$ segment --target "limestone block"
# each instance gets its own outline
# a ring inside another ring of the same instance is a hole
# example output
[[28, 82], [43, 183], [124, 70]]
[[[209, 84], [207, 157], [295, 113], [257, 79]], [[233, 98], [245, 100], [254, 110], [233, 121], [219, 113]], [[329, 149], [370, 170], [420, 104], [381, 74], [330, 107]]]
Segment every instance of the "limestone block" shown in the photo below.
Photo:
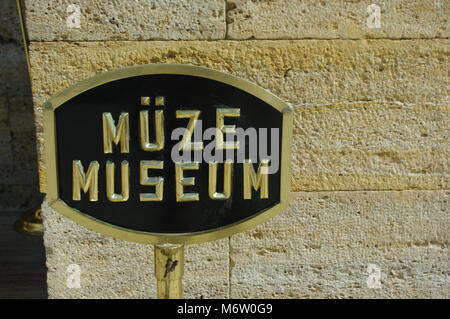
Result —
[[0, 43], [0, 69], [2, 73], [0, 77], [0, 95], [19, 96], [29, 94], [29, 79], [26, 60], [23, 46], [13, 42]]
[[234, 0], [227, 2], [227, 38], [232, 39], [318, 39], [346, 39], [379, 38], [401, 39], [408, 38], [447, 38], [450, 34], [448, 19], [450, 11], [450, 2], [441, 0], [382, 0], [378, 1], [368, 0], [359, 1], [349, 0], [324, 1], [318, 0], [285, 0], [263, 1]]
[[183, 278], [184, 292], [184, 297], [189, 298], [201, 299], [208, 298], [229, 298], [229, 238], [225, 238], [217, 241], [203, 244], [189, 245], [185, 247], [185, 274]]
[[[340, 192], [304, 192], [294, 193], [288, 210], [257, 228], [234, 236], [230, 239], [231, 298], [448, 298], [450, 294], [450, 283], [448, 275], [450, 210], [448, 191], [393, 191], [383, 192], [344, 191]], [[380, 270], [380, 288], [368, 288], [367, 281], [374, 283], [369, 275], [377, 275], [368, 267], [371, 263]]]
[[169, 40], [203, 40], [224, 39], [226, 30], [225, 13], [225, 0], [204, 1], [200, 0], [150, 0], [128, 1], [88, 0], [75, 1], [71, 0], [25, 0], [25, 11], [28, 36], [31, 41], [90, 41], [113, 40], [148, 40], [152, 39]]
[[10, 179], [13, 165], [13, 155], [11, 145], [11, 133], [9, 125], [8, 99], [4, 96], [0, 96], [0, 179], [2, 182], [1, 184], [5, 183], [6, 181]]
[[[107, 237], [89, 230], [69, 220], [51, 209], [45, 200], [42, 207], [45, 231], [44, 240], [46, 251], [48, 272], [47, 277], [49, 298], [143, 298], [148, 299], [156, 297], [156, 280], [154, 276], [153, 251], [153, 246], [127, 242]], [[215, 242], [186, 247], [185, 256], [184, 297], [189, 298], [228, 298], [229, 267], [228, 263], [229, 239], [223, 239]], [[67, 283], [73, 271], [69, 266], [74, 264], [78, 265], [80, 270], [80, 288], [68, 288]]]
[[199, 65], [230, 73], [247, 79], [265, 88], [294, 105], [337, 103], [352, 101], [397, 101], [411, 103], [448, 103], [448, 95], [444, 89], [448, 82], [447, 65], [449, 48], [447, 40], [409, 40], [397, 41], [389, 40], [331, 41], [300, 40], [296, 41], [219, 41], [209, 42], [201, 41], [95, 42], [68, 43], [64, 42], [30, 43], [31, 71], [34, 103], [38, 106], [52, 95], [81, 80], [102, 72], [126, 66], [157, 63], [177, 63]]
[[368, 189], [373, 190], [396, 189], [450, 189], [450, 144], [448, 140], [450, 132], [450, 107], [421, 104], [415, 105], [387, 102], [382, 103], [368, 102], [356, 102], [354, 103], [300, 107], [296, 109], [294, 123], [292, 178], [292, 190], [349, 190]]
[[22, 96], [20, 97], [9, 97], [9, 127], [12, 135], [11, 146], [13, 158], [14, 173], [10, 175], [9, 181], [10, 183], [30, 185], [31, 184], [37, 184], [38, 179], [37, 170], [37, 154], [35, 134], [34, 117], [33, 113], [32, 100], [31, 96]]
[[[37, 185], [38, 185], [36, 168], [37, 164], [36, 157], [36, 151], [34, 135], [34, 120], [28, 116], [19, 112], [24, 111], [20, 108], [22, 97], [13, 98], [5, 96], [0, 96], [0, 207], [4, 210], [14, 210], [23, 208], [28, 206], [38, 192]], [[25, 128], [21, 128], [23, 121], [19, 118], [27, 118], [28, 125], [25, 125]], [[28, 96], [29, 101], [28, 105], [31, 112], [31, 96]], [[10, 112], [15, 109], [18, 112]]]
[[2, 182], [2, 184], [4, 183], [8, 183], [8, 185], [12, 177], [13, 163], [13, 158], [12, 149], [10, 143], [11, 142], [0, 141], [0, 178]]
[[[38, 135], [42, 130], [40, 105], [51, 96], [77, 82], [93, 75], [120, 67], [153, 63], [178, 63], [200, 65], [237, 75], [256, 83], [296, 106], [295, 125], [293, 190], [407, 189], [440, 189], [448, 187], [448, 122], [449, 118], [447, 86], [448, 78], [448, 40], [412, 40], [308, 41], [243, 41], [135, 42], [31, 43], [30, 50], [32, 69], [33, 100], [36, 107]], [[45, 191], [45, 179], [41, 170], [41, 189]], [[381, 101], [354, 103], [352, 101]]]
[[16, 180], [16, 176], [12, 175], [8, 176], [5, 180], [3, 176], [0, 176], [5, 182], [5, 184], [0, 184], [0, 200], [2, 211], [25, 211], [23, 210], [38, 206], [37, 197], [38, 191], [37, 183], [30, 185], [25, 185], [20, 178]]
[[10, 115], [9, 113], [10, 120], [11, 130], [15, 138], [20, 135], [27, 135], [31, 132], [34, 136], [35, 127], [34, 125], [35, 121], [34, 117], [32, 104], [32, 100], [31, 96], [20, 97], [14, 97], [10, 98]]

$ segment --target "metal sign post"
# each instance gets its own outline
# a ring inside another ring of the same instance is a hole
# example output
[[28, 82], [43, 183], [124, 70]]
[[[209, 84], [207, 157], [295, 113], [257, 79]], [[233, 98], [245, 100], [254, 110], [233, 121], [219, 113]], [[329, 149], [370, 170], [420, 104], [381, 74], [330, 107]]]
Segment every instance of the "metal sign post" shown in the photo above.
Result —
[[184, 263], [184, 245], [216, 240], [256, 226], [285, 209], [289, 199], [293, 112], [287, 104], [267, 91], [245, 80], [220, 72], [205, 68], [186, 65], [155, 64], [123, 68], [100, 74], [80, 82], [56, 95], [43, 105], [44, 117], [45, 157], [47, 184], [47, 200], [54, 210], [88, 228], [105, 235], [124, 240], [155, 245], [155, 273], [158, 285], [157, 298], [181, 298]]
[[154, 245], [155, 262], [155, 275], [157, 279], [157, 299], [178, 299], [182, 298], [182, 277], [184, 273], [184, 245], [161, 244], [163, 245]]

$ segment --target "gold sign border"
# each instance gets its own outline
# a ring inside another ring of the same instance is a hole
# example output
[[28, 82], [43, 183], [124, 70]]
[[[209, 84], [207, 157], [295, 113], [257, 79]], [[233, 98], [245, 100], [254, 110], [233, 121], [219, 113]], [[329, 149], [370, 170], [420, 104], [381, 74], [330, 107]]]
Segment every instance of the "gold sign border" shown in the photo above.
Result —
[[[45, 166], [47, 177], [47, 199], [51, 208], [79, 224], [89, 229], [108, 236], [128, 241], [147, 244], [160, 244], [164, 243], [177, 244], [192, 244], [215, 240], [241, 232], [260, 224], [284, 210], [287, 206], [289, 201], [291, 151], [293, 128], [293, 111], [289, 105], [268, 91], [246, 80], [218, 71], [198, 66], [170, 64], [154, 64], [152, 65], [142, 65], [122, 68], [99, 74], [84, 80], [62, 91], [43, 104], [43, 112], [45, 145]], [[151, 74], [172, 74], [189, 75], [218, 81], [238, 88], [266, 102], [283, 114], [282, 129], [280, 197], [280, 202], [272, 207], [239, 222], [212, 230], [188, 233], [152, 233], [127, 229], [104, 222], [87, 215], [69, 206], [59, 198], [58, 185], [56, 136], [54, 111], [65, 102], [81, 93], [106, 83], [120, 79]]]

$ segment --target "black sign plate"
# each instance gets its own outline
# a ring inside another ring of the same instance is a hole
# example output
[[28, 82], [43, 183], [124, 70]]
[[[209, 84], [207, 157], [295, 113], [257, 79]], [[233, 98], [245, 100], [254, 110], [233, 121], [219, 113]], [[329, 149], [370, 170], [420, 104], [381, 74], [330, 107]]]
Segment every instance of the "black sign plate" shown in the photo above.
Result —
[[[290, 152], [292, 133], [292, 111], [286, 104], [266, 91], [244, 80], [217, 71], [185, 65], [152, 65], [121, 69], [103, 74], [82, 82], [62, 92], [45, 104], [46, 169], [49, 201], [55, 210], [89, 228], [117, 238], [146, 243], [191, 243], [217, 239], [253, 226], [281, 211], [288, 201]], [[219, 156], [217, 149], [207, 153], [213, 147], [217, 147], [217, 137], [205, 136], [205, 131], [211, 128], [222, 134], [224, 143], [235, 143], [234, 147], [224, 147], [216, 167], [215, 179], [211, 179], [211, 160], [206, 154]], [[261, 164], [267, 156], [267, 163], [279, 163], [265, 176]], [[229, 176], [225, 171], [225, 159], [233, 162]], [[199, 166], [180, 170], [181, 163], [188, 163]], [[179, 150], [182, 137], [186, 138], [184, 152]], [[178, 128], [184, 128], [184, 134], [171, 136]], [[239, 139], [236, 135], [240, 129], [248, 134]], [[211, 196], [211, 182], [218, 196]], [[228, 194], [225, 190], [227, 177], [230, 187]], [[249, 129], [256, 131], [256, 138], [249, 133]], [[189, 124], [195, 124], [189, 136]], [[159, 167], [144, 165], [158, 163]], [[252, 164], [242, 162], [250, 158]], [[251, 153], [256, 144], [257, 153]], [[238, 151], [243, 155], [239, 160]]]

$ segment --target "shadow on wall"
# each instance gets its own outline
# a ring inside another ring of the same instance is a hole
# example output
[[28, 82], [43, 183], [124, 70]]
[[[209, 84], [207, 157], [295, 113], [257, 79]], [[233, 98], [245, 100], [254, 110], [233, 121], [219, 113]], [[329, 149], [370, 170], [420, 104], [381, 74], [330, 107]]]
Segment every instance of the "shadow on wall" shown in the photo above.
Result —
[[33, 107], [30, 85], [19, 19], [15, 0], [9, 0], [0, 2], [0, 60], [0, 211], [12, 211], [23, 210], [38, 205], [41, 198], [38, 185], [37, 155]]

